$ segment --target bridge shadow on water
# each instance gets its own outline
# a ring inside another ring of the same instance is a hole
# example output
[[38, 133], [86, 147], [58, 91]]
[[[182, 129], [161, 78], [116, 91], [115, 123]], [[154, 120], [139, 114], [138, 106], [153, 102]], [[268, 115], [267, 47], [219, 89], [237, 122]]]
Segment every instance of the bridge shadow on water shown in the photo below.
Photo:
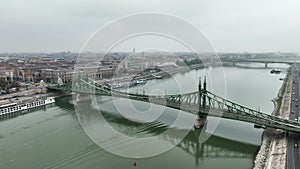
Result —
[[[244, 143], [238, 141], [232, 140], [211, 134], [206, 132], [206, 128], [194, 130], [187, 131], [187, 129], [170, 128], [170, 126], [163, 122], [159, 121], [155, 121], [147, 123], [142, 123], [131, 121], [115, 113], [107, 111], [100, 111], [108, 123], [116, 130], [129, 136], [138, 137], [136, 138], [148, 137], [158, 135], [162, 133], [167, 130], [172, 130], [171, 134], [172, 133], [181, 132], [186, 132], [188, 133], [184, 139], [180, 141], [176, 134], [163, 135], [162, 139], [171, 143], [180, 142], [175, 146], [184, 152], [194, 157], [195, 159], [196, 167], [200, 163], [206, 159], [228, 158], [253, 159], [255, 154], [258, 149], [258, 146]], [[84, 103], [81, 103], [80, 107], [84, 107], [85, 115], [92, 120], [95, 116], [99, 116], [99, 111], [94, 109], [90, 106], [92, 102], [88, 102]], [[74, 112], [74, 107], [70, 101], [70, 97], [66, 97], [60, 99], [55, 105], [63, 109], [67, 109], [70, 112]], [[210, 137], [206, 141], [202, 143], [199, 140], [200, 133], [201, 133]], [[74, 118], [77, 118], [75, 114], [70, 113]]]

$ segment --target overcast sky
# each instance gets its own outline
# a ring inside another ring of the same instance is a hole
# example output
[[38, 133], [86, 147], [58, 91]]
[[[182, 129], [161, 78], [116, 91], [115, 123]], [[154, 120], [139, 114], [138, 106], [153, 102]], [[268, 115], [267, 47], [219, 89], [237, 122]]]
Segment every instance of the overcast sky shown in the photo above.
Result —
[[[140, 12], [160, 12], [177, 16], [184, 19], [194, 25], [205, 34], [218, 52], [266, 52], [271, 51], [292, 52], [296, 52], [300, 51], [300, 0], [294, 0], [198, 0], [103, 0], [0, 0], [0, 52], [47, 52], [70, 51], [80, 51], [83, 46], [90, 36], [107, 23], [118, 18]], [[140, 26], [138, 22], [135, 26]]]

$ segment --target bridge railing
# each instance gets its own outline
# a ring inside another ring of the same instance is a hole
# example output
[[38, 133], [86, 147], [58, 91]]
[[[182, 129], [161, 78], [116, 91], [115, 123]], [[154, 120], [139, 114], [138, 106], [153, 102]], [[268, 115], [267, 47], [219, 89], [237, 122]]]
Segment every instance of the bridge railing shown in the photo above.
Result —
[[268, 122], [272, 122], [270, 121], [280, 124], [284, 124], [293, 127], [298, 126], [296, 127], [300, 127], [300, 123], [290, 120], [281, 118], [271, 115], [266, 114], [261, 112], [241, 105], [228, 100], [214, 94], [208, 91], [207, 92], [206, 96], [208, 100], [208, 104], [207, 107], [210, 108], [216, 108], [220, 110], [220, 111], [226, 109], [230, 112], [239, 114], [239, 115], [247, 117], [246, 116], [260, 117], [259, 118], [267, 120]]

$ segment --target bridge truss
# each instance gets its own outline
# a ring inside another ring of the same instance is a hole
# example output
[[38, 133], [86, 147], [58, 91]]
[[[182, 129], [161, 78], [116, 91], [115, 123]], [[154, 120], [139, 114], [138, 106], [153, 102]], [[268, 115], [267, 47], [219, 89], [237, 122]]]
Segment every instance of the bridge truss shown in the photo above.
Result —
[[99, 95], [109, 96], [129, 99], [161, 105], [191, 113], [198, 115], [201, 117], [206, 116], [211, 116], [218, 117], [235, 120], [252, 123], [278, 129], [300, 133], [300, 122], [290, 120], [267, 114], [261, 112], [247, 107], [242, 105], [238, 104], [214, 94], [206, 89], [206, 79], [204, 79], [203, 88], [200, 80], [199, 82], [198, 91], [184, 94], [159, 95], [155, 95], [137, 94], [124, 92], [117, 90], [113, 90], [109, 87], [103, 84], [100, 84], [91, 79], [83, 77], [81, 77], [73, 81], [73, 83], [69, 82], [61, 85], [51, 86], [47, 87], [50, 89], [55, 90], [67, 91], [79, 93]]

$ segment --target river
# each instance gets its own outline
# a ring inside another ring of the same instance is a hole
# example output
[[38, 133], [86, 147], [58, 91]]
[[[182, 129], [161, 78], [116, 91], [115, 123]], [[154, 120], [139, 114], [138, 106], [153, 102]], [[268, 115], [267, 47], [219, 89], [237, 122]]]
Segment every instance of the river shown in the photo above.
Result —
[[[226, 168], [239, 169], [252, 167], [254, 158], [261, 141], [262, 129], [254, 129], [252, 124], [224, 119], [209, 117], [205, 133], [212, 134], [210, 138], [202, 144], [198, 143], [199, 130], [191, 130], [181, 142], [170, 150], [157, 156], [137, 159], [120, 157], [112, 154], [99, 147], [88, 137], [79, 124], [72, 102], [72, 97], [62, 97], [57, 99], [55, 105], [11, 118], [0, 119], [0, 168], [7, 169], [36, 169], [47, 168], [80, 169], [86, 168], [91, 169], [104, 169], [133, 168], [133, 161], [137, 164], [136, 168], [181, 168], [199, 168], [203, 169], [220, 168]], [[217, 67], [209, 68], [206, 72], [217, 72], [224, 71], [226, 81], [225, 94], [228, 99], [254, 109], [258, 109], [271, 115], [274, 107], [271, 99], [275, 98], [283, 82], [278, 79], [285, 77], [285, 70], [280, 74], [270, 74], [270, 69], [263, 69], [257, 68], [257, 64], [248, 64], [238, 67]], [[127, 120], [119, 114], [114, 106], [111, 98], [105, 97], [97, 97], [97, 101], [101, 104], [101, 110], [104, 114], [106, 120], [117, 130], [128, 135], [138, 137], [145, 137], [159, 134], [169, 129], [174, 119], [171, 114], [177, 110], [166, 109], [164, 114], [154, 121], [142, 124], [143, 119]], [[164, 92], [169, 94], [181, 92], [183, 93], [197, 90], [197, 77], [202, 77], [207, 73], [201, 69], [173, 75], [172, 78], [149, 80], [146, 85], [130, 88], [129, 92], [148, 93]], [[150, 105], [136, 102], [131, 102], [135, 108], [141, 110], [147, 110]], [[87, 104], [79, 109], [88, 112], [98, 111], [93, 107]], [[175, 132], [185, 130], [185, 127], [179, 125], [172, 128]], [[209, 89], [214, 91], [218, 94], [223, 95], [222, 91], [212, 88], [209, 84]], [[269, 64], [276, 67], [287, 68], [287, 65], [275, 64]], [[187, 114], [185, 118], [194, 120], [195, 116]], [[129, 143], [128, 151], [136, 145]], [[163, 140], [170, 143], [174, 138]], [[214, 126], [219, 120], [219, 123], [215, 131]], [[119, 99], [120, 105], [125, 100]], [[218, 88], [218, 83], [213, 86]], [[247, 68], [242, 66], [251, 66]]]

